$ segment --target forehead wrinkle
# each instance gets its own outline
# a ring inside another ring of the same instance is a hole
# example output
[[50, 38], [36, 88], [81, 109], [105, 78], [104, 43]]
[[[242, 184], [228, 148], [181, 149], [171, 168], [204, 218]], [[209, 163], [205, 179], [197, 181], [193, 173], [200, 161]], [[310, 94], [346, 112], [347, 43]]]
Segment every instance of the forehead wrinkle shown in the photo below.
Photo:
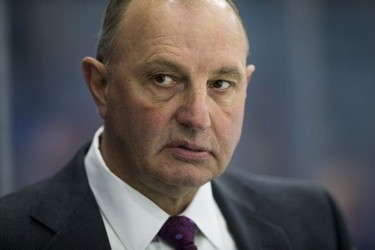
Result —
[[145, 70], [149, 70], [147, 69], [154, 68], [158, 69], [160, 68], [165, 69], [163, 68], [174, 71], [181, 73], [187, 71], [187, 68], [183, 65], [180, 64], [180, 63], [172, 61], [162, 58], [158, 58], [154, 60], [151, 60], [143, 64], [142, 67]]
[[[150, 46], [146, 45], [143, 52], [144, 52], [143, 57], [143, 59], [141, 55], [141, 62], [148, 64], [160, 62], [161, 65], [168, 66], [172, 66], [172, 64], [176, 65], [177, 64], [175, 59], [182, 57], [184, 52], [183, 52], [182, 48], [178, 46], [170, 39], [171, 42], [166, 42], [164, 39], [162, 43], [156, 41], [152, 41]], [[182, 66], [179, 67], [182, 68]]]
[[[150, 49], [152, 51], [153, 49], [157, 50], [161, 47], [165, 47], [165, 52], [172, 53], [170, 54], [180, 55], [186, 52], [191, 54], [191, 51], [200, 51], [199, 55], [203, 56], [206, 54], [212, 55], [212, 53], [217, 53], [225, 51], [234, 47], [239, 47], [236, 43], [237, 39], [224, 39], [218, 40], [217, 38], [209, 36], [210, 37], [204, 37], [198, 34], [190, 33], [172, 33], [167, 34], [160, 34], [149, 41], [145, 46], [146, 49]], [[236, 34], [230, 31], [233, 35], [232, 38]], [[202, 44], [204, 45], [202, 48]]]

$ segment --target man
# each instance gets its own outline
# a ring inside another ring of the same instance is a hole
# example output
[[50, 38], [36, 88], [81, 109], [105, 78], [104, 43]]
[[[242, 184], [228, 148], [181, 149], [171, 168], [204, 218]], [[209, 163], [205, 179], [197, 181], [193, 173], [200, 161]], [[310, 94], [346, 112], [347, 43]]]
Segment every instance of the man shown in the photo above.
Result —
[[[96, 58], [83, 58], [83, 74], [105, 125], [97, 131], [91, 144], [83, 147], [64, 169], [48, 180], [2, 199], [0, 206], [0, 249], [174, 249], [253, 249], [341, 249], [350, 249], [347, 233], [339, 213], [328, 194], [317, 186], [296, 181], [254, 176], [226, 169], [240, 137], [243, 119], [247, 85], [254, 70], [254, 65], [245, 66], [248, 44], [245, 32], [235, 7], [230, 0], [111, 0], [106, 12]], [[185, 239], [188, 246], [176, 246]]]

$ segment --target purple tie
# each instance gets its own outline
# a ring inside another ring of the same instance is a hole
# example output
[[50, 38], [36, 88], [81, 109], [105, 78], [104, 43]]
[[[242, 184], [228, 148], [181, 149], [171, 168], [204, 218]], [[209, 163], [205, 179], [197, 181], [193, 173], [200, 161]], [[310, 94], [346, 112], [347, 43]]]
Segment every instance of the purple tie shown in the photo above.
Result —
[[197, 228], [194, 222], [190, 219], [184, 216], [173, 216], [168, 219], [160, 230], [158, 234], [163, 239], [177, 250], [198, 250], [194, 242], [194, 237], [196, 229]]

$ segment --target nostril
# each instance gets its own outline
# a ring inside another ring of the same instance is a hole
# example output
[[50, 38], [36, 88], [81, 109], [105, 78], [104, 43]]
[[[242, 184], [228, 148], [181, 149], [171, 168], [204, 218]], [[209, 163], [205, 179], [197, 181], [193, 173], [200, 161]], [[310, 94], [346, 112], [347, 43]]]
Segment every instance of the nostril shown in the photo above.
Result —
[[196, 89], [188, 93], [184, 97], [183, 102], [178, 112], [177, 117], [177, 121], [181, 124], [191, 129], [198, 130], [204, 130], [211, 126], [210, 110], [207, 95], [202, 89]]

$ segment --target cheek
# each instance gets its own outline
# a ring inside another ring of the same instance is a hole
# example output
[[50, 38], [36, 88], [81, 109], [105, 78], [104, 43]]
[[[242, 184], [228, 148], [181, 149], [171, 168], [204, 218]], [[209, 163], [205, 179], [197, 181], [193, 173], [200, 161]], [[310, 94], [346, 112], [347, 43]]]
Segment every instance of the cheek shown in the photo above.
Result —
[[125, 113], [130, 113], [131, 115], [133, 130], [137, 132], [140, 137], [147, 137], [150, 139], [163, 136], [167, 127], [170, 121], [171, 117], [170, 113], [165, 108], [155, 105], [149, 102], [138, 99], [136, 100], [132, 100], [130, 106], [129, 104], [131, 110], [125, 110]]
[[162, 135], [162, 131], [168, 126], [169, 119], [168, 118], [161, 110], [157, 109], [143, 108], [145, 109], [140, 109], [138, 113], [137, 112], [138, 119], [137, 119], [139, 123], [135, 126], [143, 127], [143, 131], [141, 132], [145, 135], [154, 137], [159, 135], [160, 136]]
[[223, 114], [219, 120], [218, 118], [216, 123], [217, 131], [217, 135], [222, 141], [225, 145], [226, 150], [228, 154], [232, 154], [239, 141], [241, 135], [243, 119], [243, 104], [238, 106], [229, 108], [222, 110]]
[[173, 114], [173, 111], [171, 105], [163, 105], [163, 103], [153, 101], [153, 99], [149, 97], [141, 87], [142, 84], [134, 80], [128, 79], [120, 81], [114, 81], [113, 84], [115, 84], [111, 90], [111, 96], [109, 109], [112, 113], [112, 121], [116, 122], [118, 126], [122, 127], [123, 133], [128, 136], [132, 137], [136, 140], [140, 138], [150, 140], [154, 137], [163, 136], [163, 130], [167, 128]]

